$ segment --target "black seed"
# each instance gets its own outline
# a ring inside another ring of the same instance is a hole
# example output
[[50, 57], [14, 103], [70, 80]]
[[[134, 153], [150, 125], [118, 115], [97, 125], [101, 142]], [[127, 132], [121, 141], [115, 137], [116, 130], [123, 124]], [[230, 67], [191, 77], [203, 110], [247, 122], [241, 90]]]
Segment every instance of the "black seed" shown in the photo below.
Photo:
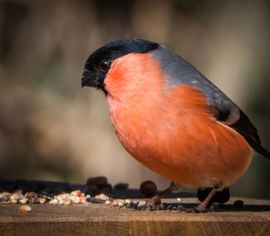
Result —
[[118, 190], [123, 190], [128, 189], [128, 186], [130, 186], [126, 183], [119, 183], [114, 186], [114, 188]]
[[141, 193], [144, 194], [145, 197], [149, 198], [155, 196], [157, 193], [157, 188], [156, 184], [152, 181], [151, 180], [149, 181], [145, 181], [141, 184], [140, 189]]
[[104, 203], [105, 201], [105, 200], [93, 198], [90, 198], [89, 202], [94, 203]]
[[107, 184], [108, 182], [106, 177], [102, 176], [97, 176], [99, 177], [89, 177], [87, 180], [87, 185], [92, 185], [96, 186], [102, 184]]
[[234, 201], [234, 207], [237, 208], [242, 208], [244, 206], [244, 202], [241, 200], [238, 200]]
[[108, 183], [104, 183], [106, 184], [100, 184], [96, 185], [97, 188], [100, 192], [101, 193], [107, 194], [112, 192], [112, 185]]

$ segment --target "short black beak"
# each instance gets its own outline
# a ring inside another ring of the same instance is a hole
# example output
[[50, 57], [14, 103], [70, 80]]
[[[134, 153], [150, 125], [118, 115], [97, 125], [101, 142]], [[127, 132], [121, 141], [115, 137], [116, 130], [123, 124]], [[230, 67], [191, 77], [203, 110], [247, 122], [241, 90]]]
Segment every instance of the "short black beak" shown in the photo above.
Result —
[[82, 87], [86, 86], [95, 87], [97, 85], [95, 79], [95, 73], [87, 69], [84, 69], [84, 71], [81, 78], [81, 85]]

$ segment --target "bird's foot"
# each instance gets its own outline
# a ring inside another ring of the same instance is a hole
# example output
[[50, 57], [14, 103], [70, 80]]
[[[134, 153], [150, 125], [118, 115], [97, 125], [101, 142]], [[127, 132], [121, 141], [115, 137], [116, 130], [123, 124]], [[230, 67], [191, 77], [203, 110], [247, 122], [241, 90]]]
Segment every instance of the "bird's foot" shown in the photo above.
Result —
[[186, 210], [186, 212], [203, 213], [210, 212], [208, 211], [213, 211], [213, 206], [211, 206], [211, 201], [213, 197], [214, 197], [216, 193], [221, 191], [225, 188], [224, 187], [223, 185], [218, 185], [216, 186], [210, 190], [210, 191], [207, 195], [205, 199], [198, 205], [194, 208]]
[[170, 193], [174, 190], [178, 188], [178, 185], [173, 182], [171, 182], [169, 187], [163, 191], [156, 195], [150, 199], [147, 200], [143, 203], [139, 203], [137, 207], [136, 205], [136, 209], [140, 209], [139, 210], [143, 209], [147, 209], [151, 211], [158, 210], [163, 210], [165, 209], [167, 205], [161, 203], [161, 197], [162, 197], [166, 194]]
[[151, 210], [149, 211], [153, 211], [159, 209], [159, 205], [161, 204], [161, 197], [158, 195], [155, 196], [150, 199], [146, 200], [146, 209]]
[[181, 210], [187, 213], [203, 213], [212, 212], [214, 211], [214, 207], [212, 205], [210, 206], [206, 206], [202, 204], [197, 205], [196, 207], [190, 208], [184, 208]]
[[196, 213], [204, 213], [209, 212], [209, 209], [211, 208], [204, 206], [206, 205], [200, 204], [198, 205], [197, 206], [193, 208], [195, 214]]

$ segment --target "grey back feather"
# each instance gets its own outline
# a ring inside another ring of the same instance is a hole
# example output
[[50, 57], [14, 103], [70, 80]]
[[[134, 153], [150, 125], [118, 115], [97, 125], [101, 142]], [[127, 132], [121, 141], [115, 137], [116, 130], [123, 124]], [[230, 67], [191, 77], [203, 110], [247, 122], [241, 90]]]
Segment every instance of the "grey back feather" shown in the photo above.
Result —
[[261, 146], [259, 136], [257, 130], [245, 113], [230, 99], [217, 87], [195, 68], [181, 57], [162, 46], [157, 49], [151, 52], [154, 57], [159, 61], [162, 69], [168, 77], [169, 81], [168, 82], [170, 86], [177, 86], [186, 85], [194, 87], [201, 91], [208, 101], [208, 105], [216, 111], [212, 114], [216, 119], [231, 127], [241, 134], [247, 141], [256, 151], [269, 158], [270, 158], [270, 152], [265, 149]]

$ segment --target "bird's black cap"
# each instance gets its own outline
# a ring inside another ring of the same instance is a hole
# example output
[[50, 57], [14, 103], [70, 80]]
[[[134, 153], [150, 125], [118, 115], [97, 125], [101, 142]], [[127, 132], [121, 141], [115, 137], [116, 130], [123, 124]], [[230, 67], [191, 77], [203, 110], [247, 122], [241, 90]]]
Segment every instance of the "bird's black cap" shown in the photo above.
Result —
[[106, 74], [110, 68], [111, 62], [115, 59], [130, 53], [146, 53], [153, 50], [157, 49], [160, 45], [157, 43], [141, 39], [123, 39], [121, 40], [114, 41], [98, 49], [89, 56], [85, 64], [84, 69], [81, 80], [82, 87], [89, 86], [99, 88], [105, 91], [104, 86], [104, 81]]

